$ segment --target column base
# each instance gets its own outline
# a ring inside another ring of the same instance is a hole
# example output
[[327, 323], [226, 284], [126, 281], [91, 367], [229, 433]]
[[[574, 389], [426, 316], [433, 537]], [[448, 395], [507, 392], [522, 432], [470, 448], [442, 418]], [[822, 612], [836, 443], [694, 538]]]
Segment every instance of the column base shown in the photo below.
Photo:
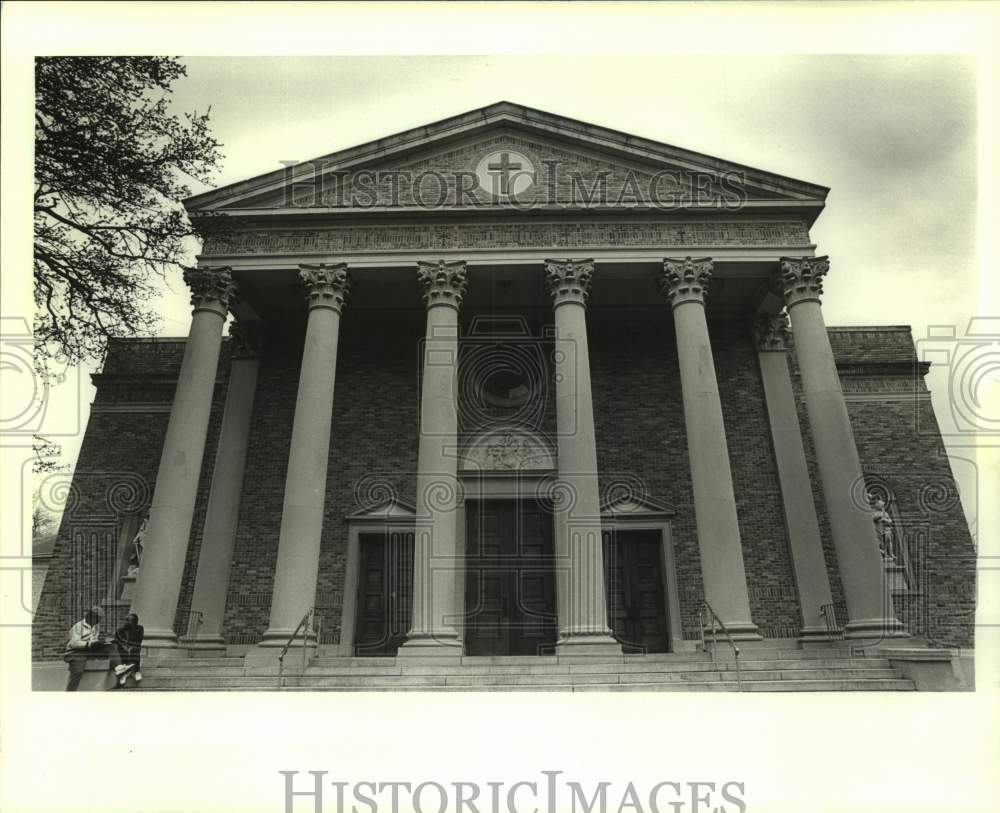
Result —
[[886, 638], [907, 638], [911, 636], [896, 618], [879, 618], [852, 620], [848, 622], [845, 628], [845, 638], [853, 642], [870, 641], [875, 643]]
[[210, 656], [221, 657], [225, 656], [227, 649], [223, 637], [217, 634], [200, 634], [190, 638], [181, 638], [180, 645], [186, 648], [190, 653], [196, 653], [200, 656]]
[[429, 657], [436, 658], [441, 657], [458, 659], [462, 657], [464, 649], [463, 643], [455, 632], [442, 632], [436, 634], [432, 633], [421, 633], [409, 635], [404, 643], [397, 649], [397, 658]]
[[188, 650], [179, 644], [177, 637], [172, 630], [155, 629], [151, 630], [144, 630], [143, 647], [147, 648], [142, 657], [143, 663], [154, 664], [162, 661], [188, 658]]
[[[277, 663], [282, 650], [288, 643], [286, 659], [292, 656], [293, 651], [297, 657], [301, 658], [301, 651], [304, 643], [301, 632], [288, 642], [294, 630], [269, 630], [265, 632], [258, 644], [247, 652], [245, 656], [245, 663]], [[305, 646], [314, 652], [317, 644], [315, 634], [311, 632], [306, 637]]]
[[558, 657], [570, 656], [575, 657], [605, 657], [612, 656], [619, 657], [623, 655], [621, 644], [609, 635], [591, 634], [573, 635], [561, 637], [556, 644], [555, 652]]
[[705, 640], [718, 643], [727, 643], [730, 637], [733, 641], [762, 641], [763, 637], [760, 633], [758, 628], [753, 622], [733, 622], [725, 624], [729, 637], [717, 626], [713, 638], [712, 626], [704, 628], [703, 635]]
[[814, 644], [821, 645], [826, 645], [843, 639], [844, 633], [842, 629], [830, 630], [825, 626], [817, 626], [813, 627], [804, 627], [801, 631], [797, 639], [800, 645], [805, 646]]
[[[303, 631], [300, 629], [296, 635], [294, 629], [269, 629], [262, 636], [257, 646], [267, 648], [281, 648], [289, 643], [289, 649], [296, 648], [300, 648], [303, 644], [303, 637], [305, 637], [309, 646], [315, 646], [316, 642], [315, 632], [310, 630], [303, 636]], [[291, 637], [295, 634], [294, 638]]]

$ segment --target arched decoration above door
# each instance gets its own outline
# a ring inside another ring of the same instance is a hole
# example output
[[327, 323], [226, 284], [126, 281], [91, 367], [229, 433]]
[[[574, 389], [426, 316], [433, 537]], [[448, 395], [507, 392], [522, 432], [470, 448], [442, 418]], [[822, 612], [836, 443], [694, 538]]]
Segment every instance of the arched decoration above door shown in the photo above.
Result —
[[459, 462], [459, 470], [466, 473], [487, 472], [544, 472], [557, 470], [556, 454], [549, 441], [539, 434], [519, 427], [499, 427], [484, 432], [470, 439], [463, 447]]

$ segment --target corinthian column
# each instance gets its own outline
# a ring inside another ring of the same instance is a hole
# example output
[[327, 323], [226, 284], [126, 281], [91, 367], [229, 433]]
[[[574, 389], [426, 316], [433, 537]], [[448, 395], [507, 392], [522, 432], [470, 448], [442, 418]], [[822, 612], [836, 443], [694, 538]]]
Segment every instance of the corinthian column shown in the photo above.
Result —
[[710, 258], [687, 259], [665, 259], [659, 289], [672, 305], [678, 352], [684, 414], [694, 500], [698, 542], [706, 600], [734, 638], [753, 640], [761, 638], [751, 618], [744, 564], [725, 429], [705, 311], [705, 299], [713, 265]]
[[821, 307], [822, 281], [829, 268], [828, 258], [781, 258], [776, 286], [782, 294], [790, 316], [795, 347], [824, 496], [848, 610], [846, 636], [850, 638], [877, 638], [906, 634], [895, 616], [891, 596], [886, 588], [882, 561], [870, 510], [864, 502], [864, 478]]
[[193, 317], [177, 383], [157, 476], [133, 607], [145, 629], [144, 645], [174, 651], [178, 643], [173, 628], [187, 548], [191, 530], [216, 378], [223, 326], [236, 289], [229, 268], [184, 270], [184, 279], [192, 292]]
[[[308, 316], [291, 439], [280, 530], [269, 627], [261, 639], [260, 648], [282, 647], [315, 601], [326, 490], [336, 366], [341, 313], [349, 293], [349, 281], [346, 264], [330, 265], [302, 265], [299, 276], [306, 290]], [[304, 639], [297, 637], [292, 646], [301, 646]]]
[[221, 650], [224, 646], [222, 627], [243, 487], [248, 443], [259, 364], [261, 338], [259, 325], [253, 323], [233, 322], [230, 326], [231, 365], [226, 398], [205, 519], [191, 609], [200, 614], [200, 622], [189, 647], [204, 650]]
[[604, 574], [600, 502], [586, 317], [586, 306], [593, 269], [593, 260], [546, 260], [546, 283], [553, 302], [556, 337], [555, 368], [558, 458], [558, 487], [554, 508], [556, 572], [559, 634], [557, 650], [560, 654], [621, 654], [621, 647], [613, 638], [608, 626]]
[[820, 608], [833, 603], [794, 396], [786, 356], [791, 341], [787, 314], [773, 316], [762, 316], [755, 325], [759, 362], [781, 492], [792, 566], [799, 596], [802, 620], [800, 639], [803, 643], [826, 641], [833, 637]]
[[456, 570], [464, 561], [457, 548], [457, 514], [459, 503], [456, 450], [458, 425], [456, 380], [458, 349], [458, 316], [467, 283], [465, 262], [419, 263], [417, 272], [427, 310], [422, 375], [418, 456], [412, 618], [407, 640], [398, 651], [398, 655], [461, 655], [462, 642], [454, 625], [461, 612], [457, 590]]

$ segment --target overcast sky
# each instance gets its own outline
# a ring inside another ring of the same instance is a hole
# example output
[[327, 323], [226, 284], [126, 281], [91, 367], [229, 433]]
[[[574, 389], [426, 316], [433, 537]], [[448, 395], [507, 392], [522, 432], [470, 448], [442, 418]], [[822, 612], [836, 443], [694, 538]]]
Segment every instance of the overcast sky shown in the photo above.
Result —
[[[828, 206], [811, 232], [820, 252], [832, 257], [823, 310], [830, 325], [910, 324], [919, 339], [931, 324], [954, 324], [961, 335], [976, 306], [977, 87], [975, 62], [968, 57], [924, 55], [874, 56], [614, 55], [431, 57], [187, 58], [188, 78], [178, 81], [173, 99], [178, 110], [211, 110], [212, 126], [225, 155], [217, 185], [234, 182], [279, 168], [282, 161], [304, 160], [505, 99], [830, 187]], [[160, 335], [186, 335], [190, 317], [187, 293], [177, 276], [157, 307], [164, 316]], [[930, 377], [940, 422], [950, 423], [944, 369]], [[959, 461], [953, 465], [965, 491], [966, 512], [974, 515], [972, 468]], [[65, 443], [64, 460], [75, 461], [79, 440]]]

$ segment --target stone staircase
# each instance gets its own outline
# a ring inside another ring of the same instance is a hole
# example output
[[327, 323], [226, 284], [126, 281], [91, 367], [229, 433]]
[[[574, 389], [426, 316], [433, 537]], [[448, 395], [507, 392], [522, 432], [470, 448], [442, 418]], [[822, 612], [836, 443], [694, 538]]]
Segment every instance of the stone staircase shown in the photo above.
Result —
[[[726, 655], [720, 650], [714, 662], [706, 652], [606, 657], [464, 657], [443, 662], [440, 658], [350, 657], [312, 657], [303, 675], [299, 658], [290, 651], [282, 677], [276, 665], [259, 665], [239, 657], [193, 658], [173, 660], [145, 667], [142, 691], [647, 691], [739, 691], [736, 668], [731, 652]], [[864, 657], [843, 648], [785, 649], [773, 647], [747, 647], [739, 657], [743, 691], [912, 691], [916, 687], [885, 659], [873, 656]]]

